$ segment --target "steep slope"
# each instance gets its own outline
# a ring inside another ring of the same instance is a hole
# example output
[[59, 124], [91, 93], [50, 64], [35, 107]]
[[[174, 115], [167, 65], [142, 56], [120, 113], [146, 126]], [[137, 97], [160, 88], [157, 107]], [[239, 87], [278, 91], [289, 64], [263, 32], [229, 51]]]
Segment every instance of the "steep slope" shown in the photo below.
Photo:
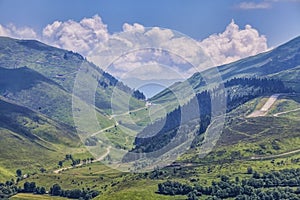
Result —
[[271, 159], [292, 155], [299, 153], [299, 148], [300, 142], [299, 138], [300, 134], [299, 124], [300, 96], [299, 94], [284, 94], [279, 97], [267, 112], [265, 116], [249, 117], [252, 112], [262, 108], [269, 98], [269, 96], [264, 96], [253, 99], [238, 107], [228, 114], [222, 133], [213, 151], [203, 159], [201, 159], [196, 155], [201, 152], [197, 148], [189, 151], [181, 158], [181, 161], [188, 162], [205, 162], [203, 163], [217, 162], [222, 163], [231, 162], [235, 160], [256, 160]]
[[36, 112], [7, 100], [3, 97], [0, 97], [0, 150], [1, 154], [0, 159], [0, 172], [2, 179], [7, 176], [10, 178], [17, 168], [24, 169], [31, 171], [38, 170], [43, 167], [46, 168], [55, 166], [59, 159], [61, 159], [66, 152], [71, 152], [73, 148], [79, 149], [81, 145], [81, 142], [74, 129], [66, 125], [50, 119]]
[[[263, 53], [228, 64], [216, 67], [221, 78], [224, 82], [235, 77], [257, 77], [261, 78], [266, 77], [275, 78], [281, 80], [286, 86], [291, 88], [300, 93], [299, 81], [300, 82], [299, 70], [300, 64], [300, 36], [268, 52]], [[215, 72], [215, 69], [209, 69], [200, 73], [196, 73], [184, 82], [175, 84], [150, 99], [151, 102], [167, 106], [171, 110], [176, 107], [176, 99], [174, 93], [179, 94], [184, 93], [181, 91], [189, 91], [189, 87], [193, 88], [196, 93], [205, 90], [203, 76], [208, 78], [212, 81], [218, 76]], [[172, 107], [166, 105], [175, 105]], [[212, 87], [210, 84], [208, 87]]]
[[[31, 87], [23, 88], [16, 91], [2, 91], [1, 95], [4, 95], [20, 103], [22, 103], [32, 109], [36, 110], [40, 107], [39, 112], [43, 113], [69, 124], [73, 125], [71, 117], [71, 104], [74, 84], [76, 76], [79, 72], [83, 74], [89, 74], [90, 82], [95, 81], [98, 85], [95, 94], [95, 104], [100, 112], [104, 115], [111, 113], [111, 100], [114, 90], [120, 91], [124, 97], [134, 96], [135, 92], [109, 74], [101, 70], [100, 68], [89, 62], [79, 54], [49, 46], [34, 40], [18, 40], [5, 37], [0, 37], [0, 67], [7, 69], [14, 69], [26, 67], [38, 73], [44, 77], [43, 80], [47, 80], [47, 86], [34, 81]], [[143, 106], [143, 103], [136, 98], [132, 98], [131, 103], [131, 107], [136, 108]], [[32, 97], [35, 93], [44, 100], [38, 100], [30, 103], [31, 99], [26, 97]], [[25, 76], [20, 74], [14, 78], [18, 79], [15, 84], [20, 83]], [[56, 108], [55, 112], [48, 114]], [[5, 73], [12, 74], [6, 70]], [[15, 71], [21, 74], [22, 71]], [[33, 72], [33, 79], [36, 78]], [[48, 103], [53, 107], [49, 108]], [[5, 84], [9, 86], [11, 82]], [[61, 112], [56, 112], [61, 109]]]
[[6, 98], [16, 102], [37, 111], [47, 115], [51, 118], [59, 120], [67, 124], [72, 125], [72, 116], [71, 97], [69, 93], [61, 86], [57, 83], [47, 78], [35, 71], [27, 67], [22, 67], [14, 69], [8, 69], [0, 67], [0, 93]]
[[[269, 52], [250, 57], [224, 66], [217, 67], [223, 82], [219, 82], [215, 73], [215, 69], [210, 69], [201, 73], [197, 73], [184, 82], [175, 84], [152, 98], [151, 102], [162, 105], [170, 112], [165, 119], [160, 120], [156, 123], [151, 124], [140, 133], [135, 140], [135, 147], [132, 151], [141, 152], [149, 152], [161, 149], [177, 137], [185, 137], [192, 132], [202, 127], [206, 128], [211, 121], [208, 124], [205, 119], [201, 119], [201, 115], [198, 116], [199, 120], [193, 122], [190, 120], [185, 132], [178, 131], [179, 128], [186, 126], [181, 116], [184, 111], [183, 107], [188, 107], [190, 103], [202, 92], [209, 91], [211, 98], [211, 102], [217, 102], [214, 106], [222, 105], [222, 96], [226, 97], [226, 110], [227, 114], [238, 107], [257, 97], [271, 95], [277, 93], [287, 93], [299, 92], [298, 84], [300, 81], [300, 76], [298, 76], [300, 63], [300, 37], [299, 37]], [[191, 146], [195, 147], [203, 145], [208, 137], [201, 135], [206, 130], [197, 131], [195, 141]], [[212, 105], [205, 103], [200, 103], [201, 99], [198, 98], [199, 106], [206, 108]], [[225, 116], [220, 109], [220, 113], [212, 113], [213, 116]], [[228, 129], [223, 130], [223, 137], [230, 137], [230, 134], [224, 134]], [[192, 115], [194, 109], [188, 109], [188, 115]], [[277, 126], [280, 121], [275, 120], [273, 126]], [[179, 104], [179, 99], [185, 99], [185, 102]], [[194, 155], [193, 160], [199, 154], [193, 151]], [[210, 78], [209, 84], [206, 83], [206, 77]], [[146, 133], [150, 134], [146, 138], [142, 135]], [[187, 95], [187, 91], [191, 91], [189, 87], [194, 90]], [[160, 121], [166, 124], [158, 126]], [[222, 134], [215, 131], [211, 134]], [[167, 131], [163, 131], [165, 127], [168, 127]], [[153, 129], [156, 133], [150, 133]], [[174, 125], [174, 121], [178, 122]], [[155, 127], [163, 127], [159, 129]], [[233, 119], [227, 119], [232, 121]]]
[[[182, 141], [179, 144], [186, 140], [181, 138], [187, 137], [188, 134], [194, 132], [195, 140], [191, 143], [191, 147], [195, 147], [200, 146], [205, 136], [202, 134], [206, 132], [208, 126], [219, 117], [225, 115], [225, 112], [228, 113], [247, 102], [257, 97], [263, 96], [275, 93], [289, 93], [291, 89], [287, 89], [281, 81], [269, 79], [239, 78], [235, 78], [224, 83], [224, 84], [227, 95], [226, 104], [222, 104], [222, 99], [224, 100], [222, 96], [223, 90], [219, 90], [215, 89], [210, 91], [206, 91], [199, 93], [190, 101], [186, 105], [180, 106], [176, 109], [168, 114], [165, 119], [158, 120], [154, 123], [147, 126], [142, 132], [138, 134], [135, 143], [135, 147], [134, 151], [139, 152], [147, 152], [157, 151], [164, 148], [176, 140]], [[217, 102], [221, 106], [227, 107], [224, 113], [218, 113], [220, 110], [212, 110], [213, 102]], [[215, 131], [213, 132], [218, 132], [223, 130]]]
[[[18, 167], [36, 172], [40, 167], [51, 168], [56, 167], [58, 160], [63, 158], [66, 153], [78, 153], [92, 156], [85, 148], [83, 149], [84, 138], [81, 137], [85, 134], [92, 134], [108, 127], [114, 127], [115, 121], [112, 116], [112, 106], [122, 114], [123, 112], [144, 107], [143, 95], [137, 91], [131, 89], [78, 54], [73, 52], [55, 48], [33, 40], [19, 40], [0, 36], [0, 91], [1, 107], [0, 120], [1, 138], [0, 174], [11, 173]], [[84, 130], [75, 123], [74, 110], [79, 111], [83, 108], [91, 112], [82, 114]], [[88, 87], [95, 86], [94, 92]], [[127, 105], [126, 99], [130, 99], [129, 105]], [[80, 88], [73, 89], [76, 84]], [[77, 104], [73, 107], [73, 104], [74, 100]], [[88, 124], [93, 120], [93, 125]], [[78, 130], [80, 134], [76, 135]]]

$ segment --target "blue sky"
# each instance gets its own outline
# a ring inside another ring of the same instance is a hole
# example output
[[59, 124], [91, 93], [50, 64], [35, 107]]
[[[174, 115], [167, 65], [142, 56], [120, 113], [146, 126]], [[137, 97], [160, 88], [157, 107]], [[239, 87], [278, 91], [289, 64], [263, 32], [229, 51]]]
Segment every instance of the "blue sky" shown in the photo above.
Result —
[[[300, 1], [294, 0], [245, 1], [231, 0], [222, 1], [200, 0], [105, 0], [87, 0], [83, 1], [75, 0], [8, 0], [0, 0], [0, 24], [5, 25], [12, 23], [18, 26], [28, 26], [33, 28], [37, 31], [41, 31], [46, 25], [51, 23], [56, 20], [64, 21], [70, 19], [78, 21], [85, 17], [91, 17], [96, 14], [100, 16], [105, 24], [107, 24], [109, 32], [116, 32], [121, 30], [124, 23], [139, 23], [147, 27], [158, 26], [173, 29], [181, 32], [195, 39], [201, 40], [213, 33], [221, 33], [232, 18], [241, 27], [249, 23], [267, 37], [269, 46], [276, 46], [300, 34]], [[252, 7], [250, 3], [263, 6], [256, 8], [239, 8], [242, 2], [248, 3], [248, 7]]]

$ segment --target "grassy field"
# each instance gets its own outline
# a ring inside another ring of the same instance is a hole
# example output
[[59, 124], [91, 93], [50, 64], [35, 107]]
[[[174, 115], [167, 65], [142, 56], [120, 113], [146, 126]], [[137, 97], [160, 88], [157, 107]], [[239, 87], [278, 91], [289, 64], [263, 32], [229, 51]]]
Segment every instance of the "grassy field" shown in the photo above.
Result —
[[[55, 183], [60, 184], [64, 189], [85, 188], [100, 190], [101, 194], [94, 199], [104, 200], [109, 199], [143, 199], [147, 200], [158, 199], [186, 199], [186, 196], [168, 196], [157, 194], [157, 184], [166, 180], [174, 180], [191, 185], [198, 183], [205, 186], [210, 184], [214, 181], [219, 180], [221, 174], [226, 174], [231, 180], [235, 180], [236, 177], [243, 178], [248, 178], [252, 176], [247, 173], [247, 168], [251, 167], [256, 171], [260, 172], [277, 171], [283, 169], [296, 168], [300, 168], [300, 163], [295, 161], [300, 159], [300, 153], [293, 155], [285, 156], [281, 158], [256, 160], [236, 160], [231, 162], [203, 164], [162, 169], [164, 171], [163, 175], [155, 179], [146, 178], [144, 174], [139, 174], [123, 173], [109, 168], [99, 163], [95, 163], [90, 165], [65, 171], [59, 174], [37, 174], [25, 180], [37, 182], [37, 185], [43, 185], [48, 189]], [[24, 180], [19, 184], [23, 184]]]

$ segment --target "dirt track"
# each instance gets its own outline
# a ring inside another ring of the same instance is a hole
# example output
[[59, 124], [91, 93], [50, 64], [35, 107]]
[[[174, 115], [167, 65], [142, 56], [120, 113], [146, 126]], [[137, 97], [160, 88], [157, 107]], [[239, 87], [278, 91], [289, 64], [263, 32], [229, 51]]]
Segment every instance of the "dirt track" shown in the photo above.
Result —
[[254, 117], [265, 116], [268, 112], [270, 108], [275, 102], [281, 94], [273, 94], [272, 97], [271, 95], [267, 101], [260, 110], [257, 110], [253, 112], [249, 115], [246, 117]]
[[[83, 165], [82, 161], [81, 163], [78, 164], [74, 166], [71, 166], [58, 169], [53, 171], [53, 173], [57, 174], [61, 172], [72, 168], [79, 167]], [[106, 148], [106, 152], [101, 156], [97, 159], [90, 162], [91, 163], [92, 163], [98, 162], [104, 159], [110, 152], [111, 146], [110, 146]]]

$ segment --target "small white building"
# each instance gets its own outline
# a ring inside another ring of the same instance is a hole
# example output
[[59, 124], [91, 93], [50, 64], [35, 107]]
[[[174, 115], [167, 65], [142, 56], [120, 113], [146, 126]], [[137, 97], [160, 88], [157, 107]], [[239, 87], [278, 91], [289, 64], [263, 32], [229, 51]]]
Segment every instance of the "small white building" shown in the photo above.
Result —
[[145, 106], [148, 107], [149, 107], [153, 104], [150, 102], [146, 101], [146, 102]]

